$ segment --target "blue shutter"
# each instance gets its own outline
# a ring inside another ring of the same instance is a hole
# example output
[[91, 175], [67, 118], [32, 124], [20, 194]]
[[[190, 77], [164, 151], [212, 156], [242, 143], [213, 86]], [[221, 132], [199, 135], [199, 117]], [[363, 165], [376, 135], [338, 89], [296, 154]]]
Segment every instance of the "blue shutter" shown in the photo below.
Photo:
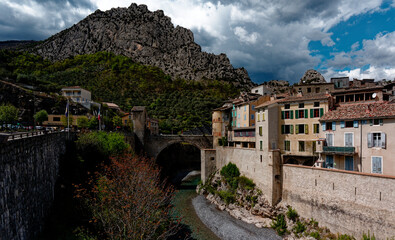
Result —
[[353, 127], [356, 128], [358, 128], [358, 121], [354, 121], [353, 123]]
[[325, 131], [326, 131], [326, 123], [324, 122], [322, 122], [322, 130]]
[[346, 122], [342, 121], [340, 123], [341, 128], [345, 128], [345, 123]]
[[335, 131], [336, 129], [336, 122], [332, 122], [332, 130]]

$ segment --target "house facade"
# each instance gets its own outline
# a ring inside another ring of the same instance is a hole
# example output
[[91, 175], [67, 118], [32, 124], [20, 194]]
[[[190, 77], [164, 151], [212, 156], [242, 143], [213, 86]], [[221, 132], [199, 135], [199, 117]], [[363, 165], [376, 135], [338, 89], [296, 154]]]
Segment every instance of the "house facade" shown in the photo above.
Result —
[[91, 107], [91, 92], [82, 88], [78, 86], [73, 86], [69, 87], [66, 87], [61, 89], [61, 95], [70, 99], [74, 102], [79, 103], [85, 107], [85, 108], [90, 109]]

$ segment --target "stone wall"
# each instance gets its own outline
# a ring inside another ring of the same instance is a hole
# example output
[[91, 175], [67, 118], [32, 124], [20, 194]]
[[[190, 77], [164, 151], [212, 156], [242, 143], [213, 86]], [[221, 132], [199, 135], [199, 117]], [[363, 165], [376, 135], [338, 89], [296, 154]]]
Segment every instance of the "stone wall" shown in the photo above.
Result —
[[280, 156], [278, 151], [262, 151], [255, 149], [242, 148], [224, 147], [216, 147], [216, 168], [220, 169], [227, 164], [231, 162], [237, 165], [242, 175], [246, 176], [254, 181], [259, 189], [261, 189], [267, 200], [273, 205], [278, 203], [281, 197], [281, 177]]
[[294, 207], [303, 218], [313, 218], [319, 222], [321, 226], [326, 226], [333, 232], [346, 233], [351, 234], [360, 239], [363, 233], [369, 232], [375, 234], [376, 238], [381, 239], [391, 238], [395, 236], [395, 177], [375, 174], [370, 174], [328, 169], [315, 168], [293, 165], [283, 165], [283, 202]]
[[31, 239], [35, 238], [43, 226], [43, 222], [48, 213], [54, 199], [54, 187], [58, 176], [59, 164], [59, 156], [65, 153], [65, 147], [66, 133], [54, 133], [50, 134], [6, 142], [0, 145], [0, 239], [14, 240], [15, 239]]
[[201, 179], [204, 184], [210, 175], [216, 171], [216, 160], [215, 162], [216, 154], [216, 150], [214, 149], [202, 149], [201, 152]]

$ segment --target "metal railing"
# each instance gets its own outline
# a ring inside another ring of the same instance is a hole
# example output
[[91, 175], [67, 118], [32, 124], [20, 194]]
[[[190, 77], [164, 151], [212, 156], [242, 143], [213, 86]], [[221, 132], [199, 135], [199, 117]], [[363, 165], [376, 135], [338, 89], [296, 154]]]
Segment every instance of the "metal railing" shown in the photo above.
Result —
[[324, 146], [323, 148], [323, 152], [327, 154], [331, 154], [329, 153], [336, 154], [350, 155], [354, 154], [355, 150], [355, 147], [347, 147], [329, 146]]

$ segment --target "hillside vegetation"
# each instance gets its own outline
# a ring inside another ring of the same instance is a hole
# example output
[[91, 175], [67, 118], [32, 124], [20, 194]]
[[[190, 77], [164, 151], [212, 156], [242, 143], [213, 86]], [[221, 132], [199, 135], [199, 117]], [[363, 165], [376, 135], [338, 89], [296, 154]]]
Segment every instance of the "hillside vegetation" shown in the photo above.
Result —
[[142, 105], [147, 106], [149, 115], [160, 120], [160, 127], [163, 132], [181, 131], [211, 123], [211, 110], [221, 105], [223, 101], [238, 94], [239, 90], [230, 83], [222, 81], [205, 79], [198, 81], [192, 81], [180, 79], [172, 79], [159, 68], [144, 65], [134, 62], [130, 58], [106, 52], [99, 52], [94, 54], [82, 55], [56, 62], [51, 62], [38, 56], [22, 52], [3, 50], [0, 54], [0, 77], [9, 81], [36, 86], [42, 92], [59, 92], [62, 87], [78, 85], [92, 92], [92, 100], [98, 101], [114, 102], [127, 112], [134, 106]]

